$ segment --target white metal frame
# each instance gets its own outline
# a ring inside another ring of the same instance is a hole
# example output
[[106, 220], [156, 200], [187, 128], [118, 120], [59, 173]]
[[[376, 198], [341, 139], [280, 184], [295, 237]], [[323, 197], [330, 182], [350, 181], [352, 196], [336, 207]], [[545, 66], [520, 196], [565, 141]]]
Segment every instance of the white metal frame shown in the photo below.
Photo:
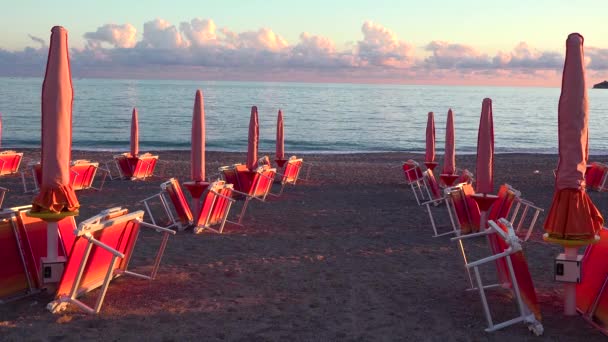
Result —
[[[477, 285], [475, 289], [479, 290], [481, 300], [485, 316], [488, 326], [485, 330], [487, 332], [492, 332], [514, 324], [522, 322], [527, 325], [530, 330], [539, 336], [543, 333], [543, 326], [536, 318], [524, 302], [521, 295], [515, 272], [514, 271], [511, 259], [511, 255], [522, 250], [521, 244], [519, 239], [516, 235], [510, 222], [503, 218], [498, 221], [507, 227], [508, 232], [506, 233], [492, 220], [488, 221], [489, 228], [482, 232], [455, 237], [451, 240], [456, 240], [461, 241], [465, 239], [490, 235], [495, 233], [509, 245], [508, 249], [500, 253], [489, 256], [475, 261], [465, 263], [467, 269], [473, 269], [475, 274], [475, 278]], [[508, 270], [511, 281], [509, 288], [511, 289], [518, 308], [518, 316], [512, 319], [499, 323], [494, 323], [486, 296], [485, 289], [497, 287], [497, 284], [489, 285], [484, 285], [481, 278], [479, 270], [479, 266], [495, 261], [502, 258], [506, 260]]]
[[[449, 195], [450, 192], [459, 189], [463, 185], [459, 184], [458, 185], [446, 188], [443, 190], [444, 196], [441, 198], [420, 203], [425, 206], [433, 229], [434, 234], [433, 237], [437, 237], [454, 234], [457, 235], [459, 234], [460, 228], [455, 211], [451, 197]], [[438, 233], [438, 229], [431, 209], [431, 205], [436, 206], [443, 202], [444, 202], [446, 206], [452, 229], [442, 233]], [[430, 192], [428, 194], [430, 197]]]
[[[115, 207], [104, 211], [97, 215], [80, 223], [74, 233], [79, 237], [88, 240], [86, 251], [80, 263], [78, 274], [69, 295], [65, 295], [51, 302], [47, 305], [47, 309], [53, 313], [57, 313], [65, 310], [68, 304], [74, 304], [86, 313], [93, 314], [99, 313], [105, 297], [110, 282], [117, 277], [123, 274], [134, 276], [143, 279], [154, 280], [156, 276], [167, 242], [169, 234], [176, 235], [175, 231], [147, 223], [142, 220], [144, 211], [140, 211], [107, 220], [103, 218], [115, 212], [123, 210], [119, 207]], [[163, 233], [163, 237], [150, 275], [146, 275], [126, 270], [113, 270], [115, 264], [118, 260], [126, 257], [124, 254], [94, 238], [91, 233], [129, 220], [135, 220], [143, 227], [151, 228], [158, 232]], [[101, 286], [100, 292], [97, 297], [94, 308], [89, 306], [76, 298], [82, 293], [79, 290], [80, 283], [93, 245], [94, 245], [112, 254], [112, 260], [104, 278], [103, 282], [90, 287], [86, 289], [87, 292]]]
[[[407, 164], [413, 166], [407, 170], [402, 169], [403, 173], [404, 171], [407, 184], [411, 187], [412, 191], [414, 194], [417, 204], [420, 206], [422, 201], [427, 201], [432, 199], [428, 193], [429, 189], [426, 189], [426, 184], [424, 180], [424, 175], [418, 177], [417, 169], [422, 175], [422, 170], [417, 162], [412, 160], [408, 160], [401, 165]], [[427, 192], [427, 196], [426, 198], [422, 189], [424, 187]], [[414, 175], [411, 177], [408, 175]], [[410, 182], [410, 178], [412, 179]]]
[[255, 199], [260, 201], [265, 202], [274, 181], [274, 177], [269, 177], [264, 174], [264, 172], [271, 171], [276, 174], [276, 169], [273, 168], [269, 169], [265, 169], [261, 167], [256, 170], [259, 175], [253, 189], [252, 193], [256, 194], [262, 178], [269, 180], [269, 185], [263, 194], [257, 195], [252, 195], [236, 190], [232, 192], [245, 196], [245, 200], [242, 208], [237, 222], [229, 221], [228, 222], [236, 224], [242, 226], [242, 221], [245, 215], [249, 203], [251, 199]]
[[[140, 203], [143, 203], [150, 218], [152, 224], [157, 225], [155, 218], [151, 209], [148, 202], [157, 197], [158, 197], [163, 209], [164, 209], [166, 215], [172, 223], [170, 225], [163, 227], [168, 229], [176, 227], [180, 231], [184, 230], [190, 226], [194, 223], [192, 219], [188, 224], [185, 225], [176, 218], [173, 211], [169, 205], [170, 202], [173, 207], [173, 204], [171, 200], [167, 198], [166, 191], [167, 193], [167, 187], [171, 184], [172, 180], [168, 180], [160, 185], [161, 191], [156, 194], [146, 198], [140, 201]], [[188, 202], [184, 204], [188, 207]]]
[[281, 179], [281, 186], [280, 190], [277, 194], [273, 194], [271, 190], [269, 191], [268, 195], [276, 197], [280, 197], [282, 194], [286, 185], [289, 184], [293, 186], [295, 186], [299, 178], [300, 171], [301, 171], [304, 164], [303, 160], [301, 159], [302, 158], [298, 159], [293, 158], [293, 159], [288, 160], [286, 165], [285, 168], [291, 163], [297, 162], [301, 162], [300, 167], [297, 168], [297, 171], [292, 181], [285, 181], [284, 178], [285, 175], [281, 173], [277, 172], [276, 172], [275, 176], [277, 176], [278, 175]]

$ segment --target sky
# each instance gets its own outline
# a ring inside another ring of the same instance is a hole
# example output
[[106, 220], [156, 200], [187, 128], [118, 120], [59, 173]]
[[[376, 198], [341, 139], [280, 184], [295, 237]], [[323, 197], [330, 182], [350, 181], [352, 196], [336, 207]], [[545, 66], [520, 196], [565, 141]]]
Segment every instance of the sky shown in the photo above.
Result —
[[45, 1], [19, 0], [5, 6], [0, 14], [0, 76], [43, 76], [51, 26], [60, 25], [68, 29], [73, 75], [78, 77], [143, 78], [164, 78], [185, 79], [424, 84], [544, 86], [560, 86], [566, 36], [576, 31], [584, 35], [588, 83], [595, 83], [608, 78], [608, 26], [605, 20], [608, 4], [606, 0], [567, 1], [561, 0], [513, 0], [504, 2], [469, 0], [425, 0], [323, 1], [227, 0], [219, 1], [189, 0], [89, 1], [63, 0]]

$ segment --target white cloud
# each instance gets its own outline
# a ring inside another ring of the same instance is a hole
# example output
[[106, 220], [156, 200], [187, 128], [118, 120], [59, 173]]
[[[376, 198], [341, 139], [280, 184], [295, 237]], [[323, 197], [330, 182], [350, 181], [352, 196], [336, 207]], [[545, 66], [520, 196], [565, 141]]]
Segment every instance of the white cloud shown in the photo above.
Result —
[[189, 45], [187, 41], [182, 38], [182, 36], [175, 26], [165, 20], [156, 18], [157, 19], [144, 23], [143, 38], [136, 46], [144, 48], [167, 49], [172, 49], [185, 47]]
[[182, 22], [180, 25], [180, 30], [183, 34], [184, 38], [188, 40], [192, 46], [201, 46], [211, 44], [218, 44], [218, 38], [216, 32], [216, 25], [212, 19], [205, 19], [195, 18], [188, 22]]
[[89, 46], [94, 48], [99, 47], [101, 43], [107, 43], [119, 48], [131, 48], [135, 46], [136, 42], [136, 28], [128, 23], [123, 25], [111, 24], [107, 24], [100, 27], [94, 32], [85, 32], [84, 37], [87, 41]]
[[366, 21], [362, 26], [361, 30], [364, 36], [362, 40], [357, 42], [357, 55], [363, 65], [385, 66], [392, 67], [402, 68], [410, 66], [413, 62], [413, 57], [414, 47], [406, 42], [399, 40], [395, 33], [379, 24], [374, 23], [370, 21]]

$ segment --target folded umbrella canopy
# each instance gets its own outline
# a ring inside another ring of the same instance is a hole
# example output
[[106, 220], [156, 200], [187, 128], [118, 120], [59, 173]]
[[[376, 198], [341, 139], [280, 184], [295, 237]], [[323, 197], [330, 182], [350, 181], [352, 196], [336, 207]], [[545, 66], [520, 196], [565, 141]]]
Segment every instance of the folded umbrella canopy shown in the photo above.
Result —
[[482, 103], [482, 109], [478, 133], [478, 135], [476, 169], [477, 180], [476, 181], [476, 189], [478, 193], [489, 194], [494, 192], [493, 176], [494, 162], [494, 138], [493, 123], [492, 102], [490, 98], [485, 98]]
[[136, 108], [133, 108], [132, 115], [131, 125], [130, 144], [130, 149], [131, 157], [137, 157], [139, 153], [139, 136], [138, 117], [138, 113]]
[[257, 168], [257, 157], [259, 137], [258, 111], [256, 106], [252, 106], [251, 111], [249, 127], [248, 138], [248, 145], [247, 160], [246, 164], [247, 168], [251, 171], [255, 171]]
[[285, 160], [284, 151], [284, 135], [283, 112], [279, 108], [277, 119], [276, 145], [275, 154], [275, 160], [280, 168], [284, 165]]
[[42, 117], [41, 152], [42, 180], [39, 194], [33, 200], [32, 212], [47, 212], [53, 214], [68, 212], [76, 213], [80, 205], [70, 182], [70, 168], [72, 133], [72, 105], [73, 95], [67, 39], [67, 30], [59, 26], [54, 26], [52, 31], [45, 76], [42, 89], [41, 113]]
[[425, 165], [431, 170], [435, 168], [437, 164], [435, 161], [435, 134], [434, 115], [433, 111], [428, 113], [426, 132], [426, 140], [425, 161]]
[[195, 102], [193, 110], [191, 138], [191, 177], [194, 182], [203, 182], [205, 178], [205, 123], [203, 97], [201, 90], [197, 90], [195, 97]]
[[585, 188], [585, 175], [588, 156], [588, 101], [585, 80], [584, 54], [583, 47], [584, 38], [577, 33], [569, 34], [566, 44], [566, 55], [563, 73], [561, 92], [558, 109], [558, 124], [559, 158], [555, 183], [555, 192], [550, 210], [544, 226], [549, 238], [571, 240], [593, 240], [603, 225], [603, 218], [587, 194]]
[[456, 173], [455, 160], [455, 133], [453, 113], [451, 109], [449, 109], [447, 118], [446, 127], [445, 149], [444, 156], [444, 164], [442, 173], [440, 174], [440, 178], [447, 186], [451, 186], [458, 177]]

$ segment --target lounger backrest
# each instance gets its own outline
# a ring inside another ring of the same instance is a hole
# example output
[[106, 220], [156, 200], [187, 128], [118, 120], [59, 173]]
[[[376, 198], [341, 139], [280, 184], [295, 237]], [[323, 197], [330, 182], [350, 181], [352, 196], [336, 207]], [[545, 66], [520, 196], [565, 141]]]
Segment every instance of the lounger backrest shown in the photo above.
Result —
[[431, 169], [427, 169], [424, 173], [425, 178], [428, 185], [430, 189], [431, 194], [434, 200], [441, 199], [442, 197], [441, 191], [440, 189], [437, 181], [432, 170]]
[[133, 177], [140, 179], [146, 178], [152, 175], [154, 171], [158, 158], [158, 156], [147, 154], [139, 156], [136, 160], [138, 160], [133, 168]]
[[98, 167], [98, 163], [93, 163], [87, 160], [78, 160], [73, 162], [70, 168], [71, 174], [71, 183], [75, 191], [76, 190], [87, 189], [91, 187]]
[[233, 189], [231, 184], [225, 184], [223, 183], [218, 185], [216, 192], [222, 196], [217, 196], [214, 206], [213, 206], [209, 220], [207, 223], [210, 226], [220, 224], [224, 221], [226, 215], [226, 211], [229, 207], [230, 202], [229, 198], [233, 197], [232, 196], [232, 189]]
[[136, 164], [137, 160], [133, 158], [130, 158], [130, 154], [126, 153], [124, 153], [119, 155], [115, 155], [114, 158], [119, 169], [122, 177], [131, 177], [133, 174], [133, 168]]
[[480, 214], [478, 205], [471, 197], [475, 192], [471, 184], [464, 183], [449, 189], [448, 194], [450, 196], [461, 230], [461, 234], [467, 234], [479, 231]]
[[487, 219], [496, 221], [501, 218], [507, 218], [508, 215], [519, 193], [508, 185], [508, 184], [504, 184], [499, 187], [498, 195], [497, 193], [498, 199], [492, 206]]
[[[40, 273], [41, 267], [41, 258], [46, 256], [47, 252], [47, 223], [38, 218], [28, 216], [26, 210], [19, 210], [17, 213], [17, 223], [24, 247], [24, 251], [26, 263], [34, 281], [35, 287], [42, 287], [43, 285]], [[58, 222], [59, 236], [59, 242], [58, 255], [67, 257], [68, 253], [74, 242], [75, 237], [73, 233], [76, 225], [73, 217], [67, 217]]]
[[[576, 284], [576, 299], [577, 309], [581, 312], [583, 316], [589, 317], [595, 323], [600, 326], [603, 331], [608, 331], [608, 286], [604, 286], [608, 280], [608, 249], [608, 229], [605, 227], [599, 231], [600, 241], [587, 247], [582, 261], [581, 272], [581, 282]], [[597, 301], [597, 306], [593, 312], [593, 306]]]
[[423, 177], [422, 171], [418, 163], [412, 160], [407, 160], [409, 161], [404, 162], [403, 166], [402, 166], [406, 180], [410, 183], [420, 179]]
[[188, 204], [185, 196], [177, 179], [172, 178], [161, 185], [161, 189], [165, 191], [169, 197], [171, 201], [179, 219], [182, 225], [189, 225], [193, 223], [193, 215], [191, 210]]
[[218, 198], [217, 191], [226, 183], [223, 181], [216, 181], [208, 186], [208, 187], [203, 194], [202, 199], [201, 207], [201, 211], [198, 218], [197, 226], [208, 226], [208, 223], [210, 220], [213, 212], [214, 206]]
[[607, 184], [604, 184], [605, 180], [608, 176], [608, 165], [596, 162], [592, 162], [585, 175], [585, 179], [587, 187], [596, 190], [602, 190], [601, 188]]
[[22, 159], [23, 153], [17, 153], [14, 151], [5, 151], [0, 153], [0, 176], [5, 175], [12, 174], [17, 172]]
[[220, 173], [221, 172], [226, 183], [233, 184], [234, 188], [239, 191], [241, 191], [241, 188], [238, 182], [238, 178], [235, 166], [224, 166], [219, 168]]
[[285, 167], [283, 176], [282, 180], [282, 184], [295, 184], [297, 180], [302, 166], [303, 160], [301, 159], [289, 159]]
[[263, 170], [258, 178], [258, 184], [254, 188], [255, 191], [251, 193], [254, 197], [265, 198], [269, 192], [273, 184], [276, 173], [276, 169], [272, 168], [267, 168]]
[[[112, 278], [121, 274], [114, 271], [126, 269], [135, 244], [140, 227], [139, 223], [143, 216], [143, 210], [123, 215], [109, 219], [105, 219], [105, 215], [101, 214], [80, 224], [76, 233], [77, 237], [70, 251], [67, 263], [56, 293], [56, 298], [63, 296], [69, 296], [73, 287], [77, 286], [76, 296], [90, 291], [102, 285], [109, 269], [112, 269]], [[94, 244], [90, 244], [86, 234], [90, 234], [93, 238], [125, 255], [125, 258], [120, 259], [112, 265], [113, 255], [106, 250]], [[84, 259], [88, 248], [91, 248], [79, 281], [80, 266]]]
[[26, 294], [32, 287], [31, 280], [28, 273], [24, 258], [23, 251], [14, 220], [14, 214], [0, 215], [0, 260], [2, 260], [0, 267], [0, 302], [11, 298], [17, 296]]

